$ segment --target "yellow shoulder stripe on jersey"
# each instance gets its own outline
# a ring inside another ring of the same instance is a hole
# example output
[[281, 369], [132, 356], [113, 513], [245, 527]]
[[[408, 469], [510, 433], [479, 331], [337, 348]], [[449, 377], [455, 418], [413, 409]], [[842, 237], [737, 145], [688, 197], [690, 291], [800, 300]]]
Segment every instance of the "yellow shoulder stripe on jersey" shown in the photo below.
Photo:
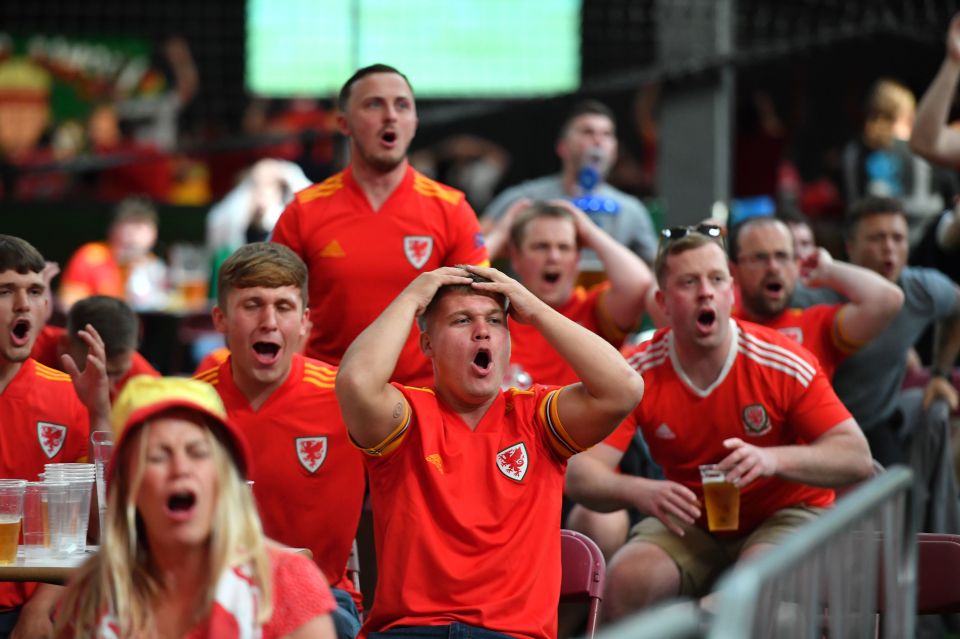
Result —
[[331, 196], [343, 187], [343, 173], [338, 173], [328, 178], [322, 182], [314, 185], [298, 193], [297, 198], [299, 202], [306, 203], [316, 199]]
[[351, 443], [367, 455], [381, 457], [390, 454], [399, 446], [407, 432], [412, 418], [412, 413], [410, 405], [404, 397], [403, 404], [403, 413], [397, 427], [382, 441], [374, 446], [369, 448], [365, 448], [357, 444], [352, 435], [350, 435], [350, 439]]
[[51, 381], [66, 382], [70, 382], [71, 378], [67, 373], [54, 369], [35, 361], [35, 373], [40, 377]]
[[561, 422], [558, 411], [558, 399], [563, 387], [547, 394], [541, 402], [538, 408], [538, 413], [541, 421], [546, 427], [551, 437], [548, 438], [553, 449], [563, 460], [586, 449], [577, 444], [566, 431]]
[[438, 198], [450, 204], [455, 205], [459, 204], [463, 198], [463, 194], [446, 187], [435, 181], [419, 174], [415, 174], [413, 188], [418, 193], [427, 197], [433, 197]]
[[331, 382], [324, 382], [305, 376], [303, 379], [304, 382], [315, 386], [322, 389], [333, 389], [335, 385]]
[[219, 375], [219, 367], [216, 367], [208, 369], [199, 372], [194, 375], [194, 379], [210, 382], [213, 380], [217, 380]]
[[304, 365], [305, 372], [311, 372], [327, 376], [335, 377], [336, 373], [335, 369], [327, 366], [323, 366], [309, 363], [310, 362], [305, 362]]

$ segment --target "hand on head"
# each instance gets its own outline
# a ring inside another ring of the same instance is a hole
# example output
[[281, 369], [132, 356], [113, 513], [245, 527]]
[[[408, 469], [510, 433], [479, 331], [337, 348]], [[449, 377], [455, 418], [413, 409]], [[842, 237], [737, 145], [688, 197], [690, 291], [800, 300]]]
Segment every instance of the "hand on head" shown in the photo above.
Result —
[[494, 268], [469, 265], [464, 267], [468, 271], [490, 280], [490, 282], [475, 282], [471, 281], [472, 287], [478, 290], [499, 293], [506, 297], [509, 303], [508, 312], [511, 318], [522, 323], [530, 323], [535, 313], [546, 305], [521, 284], [500, 271]]
[[833, 263], [833, 258], [827, 250], [823, 247], [819, 247], [800, 263], [800, 277], [804, 284], [811, 287], [816, 287], [826, 271]]

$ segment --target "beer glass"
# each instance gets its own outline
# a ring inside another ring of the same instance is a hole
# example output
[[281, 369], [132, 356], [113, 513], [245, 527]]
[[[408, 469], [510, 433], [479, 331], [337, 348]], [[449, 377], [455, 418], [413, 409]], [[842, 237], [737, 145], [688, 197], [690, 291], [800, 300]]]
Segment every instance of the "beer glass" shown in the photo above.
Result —
[[0, 564], [10, 564], [16, 561], [17, 552], [23, 508], [23, 500], [26, 481], [14, 479], [0, 479]]
[[708, 530], [713, 531], [736, 531], [739, 527], [739, 490], [737, 486], [727, 480], [724, 472], [715, 464], [699, 466], [700, 470], [707, 516]]

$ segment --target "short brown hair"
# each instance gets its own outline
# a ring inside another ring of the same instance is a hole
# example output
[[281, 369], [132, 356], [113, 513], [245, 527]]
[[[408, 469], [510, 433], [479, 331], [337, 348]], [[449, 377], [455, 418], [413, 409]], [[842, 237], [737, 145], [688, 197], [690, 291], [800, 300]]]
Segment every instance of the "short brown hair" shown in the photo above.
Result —
[[287, 286], [293, 286], [300, 289], [304, 307], [308, 305], [308, 270], [303, 260], [285, 245], [272, 242], [257, 242], [242, 246], [227, 258], [219, 268], [218, 278], [217, 301], [222, 310], [226, 307], [226, 299], [230, 290], [255, 287], [276, 288]]
[[[479, 290], [474, 288], [468, 284], [453, 284], [442, 286], [438, 289], [424, 311], [417, 319], [417, 325], [421, 332], [426, 331], [428, 317], [433, 313], [443, 298], [450, 294], [479, 295], [489, 297], [497, 301], [500, 307], [506, 312], [508, 308], [508, 299], [501, 293]], [[467, 277], [478, 283], [492, 282], [489, 279], [474, 273], [468, 272]]]
[[852, 238], [860, 221], [867, 217], [875, 215], [886, 214], [900, 215], [906, 219], [902, 202], [897, 198], [881, 196], [866, 196], [855, 201], [849, 209], [845, 222], [846, 238]]
[[521, 211], [514, 220], [510, 228], [510, 242], [516, 248], [520, 248], [525, 237], [527, 225], [534, 220], [540, 218], [549, 218], [569, 221], [573, 224], [579, 247], [579, 237], [576, 231], [576, 222], [571, 212], [561, 206], [543, 201], [534, 201], [526, 208]]
[[104, 343], [106, 356], [111, 358], [124, 353], [136, 350], [139, 336], [139, 321], [135, 312], [122, 300], [114, 297], [95, 295], [78, 301], [70, 309], [67, 315], [66, 330], [72, 341], [79, 342], [78, 333], [88, 324], [92, 325], [100, 335]]
[[353, 87], [359, 80], [367, 76], [378, 73], [388, 73], [395, 74], [403, 78], [413, 94], [413, 89], [408, 77], [392, 66], [380, 63], [376, 63], [362, 68], [358, 70], [346, 81], [342, 87], [338, 97], [338, 108], [345, 113]]
[[657, 254], [654, 264], [654, 271], [658, 285], [662, 290], [665, 285], [667, 257], [712, 244], [717, 245], [726, 256], [722, 242], [705, 234], [697, 232], [691, 232], [676, 240], [664, 240]]
[[18, 237], [0, 234], [0, 272], [12, 270], [22, 275], [32, 272], [41, 273], [45, 267], [45, 261], [39, 251], [28, 242]]

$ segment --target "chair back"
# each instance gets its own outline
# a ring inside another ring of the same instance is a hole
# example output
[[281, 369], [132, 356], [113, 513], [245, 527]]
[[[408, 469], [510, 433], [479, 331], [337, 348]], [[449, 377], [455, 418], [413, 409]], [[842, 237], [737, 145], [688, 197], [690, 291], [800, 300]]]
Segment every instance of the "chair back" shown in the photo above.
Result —
[[594, 637], [599, 621], [599, 610], [605, 578], [605, 563], [602, 553], [593, 540], [578, 532], [570, 530], [561, 530], [561, 552], [562, 576], [560, 602], [571, 602], [578, 601], [589, 602], [589, 607], [586, 632], [587, 639]]
[[960, 535], [923, 533], [917, 535], [918, 551], [917, 578], [917, 614], [929, 614], [960, 613], [960, 591], [957, 587], [957, 577], [960, 573]]

